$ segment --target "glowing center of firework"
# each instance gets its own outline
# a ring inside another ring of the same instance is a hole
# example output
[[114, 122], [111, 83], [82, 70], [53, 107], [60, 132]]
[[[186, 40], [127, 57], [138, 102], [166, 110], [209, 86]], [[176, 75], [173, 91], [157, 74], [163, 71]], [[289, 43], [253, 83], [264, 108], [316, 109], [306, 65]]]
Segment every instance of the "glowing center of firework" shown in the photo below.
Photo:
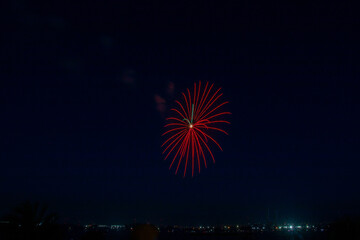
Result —
[[190, 119], [185, 118], [184, 117], [183, 122], [184, 120], [188, 122], [189, 124], [189, 128], [193, 128], [193, 120], [194, 108], [194, 104], [192, 104], [192, 110], [191, 121], [188, 120]]

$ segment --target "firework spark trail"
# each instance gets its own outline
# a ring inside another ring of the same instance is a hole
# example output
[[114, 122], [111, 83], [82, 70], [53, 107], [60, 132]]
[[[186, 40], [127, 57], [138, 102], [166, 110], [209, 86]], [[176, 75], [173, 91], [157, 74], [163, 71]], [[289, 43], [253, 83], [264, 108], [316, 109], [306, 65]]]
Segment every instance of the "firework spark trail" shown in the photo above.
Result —
[[218, 126], [220, 124], [230, 124], [230, 122], [218, 118], [232, 113], [228, 112], [224, 112], [220, 109], [229, 102], [223, 102], [217, 103], [222, 96], [221, 89], [213, 90], [214, 85], [207, 82], [203, 90], [201, 88], [201, 81], [198, 85], [194, 82], [194, 89], [192, 93], [189, 89], [182, 93], [183, 103], [179, 101], [175, 101], [178, 107], [170, 109], [175, 113], [175, 116], [167, 118], [168, 123], [164, 126], [167, 130], [161, 135], [167, 137], [161, 147], [164, 147], [163, 154], [166, 154], [165, 160], [172, 154], [172, 159], [169, 170], [177, 160], [176, 175], [182, 162], [184, 163], [184, 177], [186, 174], [188, 166], [190, 166], [192, 177], [197, 163], [198, 172], [200, 173], [202, 158], [204, 163], [205, 168], [207, 167], [206, 154], [209, 153], [215, 164], [215, 159], [211, 150], [210, 143], [214, 143], [222, 151], [220, 144], [211, 136], [212, 131], [217, 131], [227, 135], [229, 134]]

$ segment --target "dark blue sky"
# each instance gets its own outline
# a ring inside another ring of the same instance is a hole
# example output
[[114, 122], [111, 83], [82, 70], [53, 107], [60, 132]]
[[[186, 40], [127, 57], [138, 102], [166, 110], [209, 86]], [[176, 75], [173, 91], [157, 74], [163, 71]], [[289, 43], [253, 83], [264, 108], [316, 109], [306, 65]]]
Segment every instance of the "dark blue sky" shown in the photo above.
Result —
[[[4, 214], [17, 203], [26, 200], [38, 201], [47, 204], [61, 215], [65, 221], [79, 223], [123, 223], [147, 221], [158, 223], [206, 224], [266, 221], [268, 209], [272, 220], [287, 221], [328, 221], [343, 215], [359, 214], [359, 121], [359, 37], [355, 34], [359, 22], [351, 5], [281, 5], [226, 2], [216, 5], [204, 1], [195, 4], [191, 1], [174, 5], [161, 3], [133, 4], [129, 1], [96, 1], [74, 4], [62, 1], [57, 4], [28, 4], [24, 1], [12, 1], [2, 19], [5, 23], [1, 46], [1, 81], [0, 214]], [[230, 118], [229, 136], [217, 136], [225, 152], [215, 151], [216, 165], [212, 164], [198, 176], [185, 179], [168, 170], [169, 163], [162, 160], [160, 145], [165, 113], [158, 113], [154, 99], [156, 95], [165, 98], [167, 110], [183, 90], [200, 80], [214, 82], [216, 86], [223, 87], [224, 97], [231, 102], [227, 107], [233, 114]], [[167, 93], [170, 82], [175, 86], [173, 94]]]

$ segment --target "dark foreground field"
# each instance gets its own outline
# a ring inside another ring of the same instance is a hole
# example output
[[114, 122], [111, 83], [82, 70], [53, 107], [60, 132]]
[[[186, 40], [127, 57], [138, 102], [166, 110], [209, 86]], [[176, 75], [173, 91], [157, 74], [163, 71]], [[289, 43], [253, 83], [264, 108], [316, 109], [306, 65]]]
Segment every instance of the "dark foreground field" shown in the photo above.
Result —
[[159, 235], [159, 240], [179, 240], [183, 239], [192, 240], [218, 240], [222, 239], [227, 240], [234, 240], [238, 239], [243, 240], [277, 240], [298, 239], [312, 239], [316, 240], [329, 239], [325, 233], [250, 233], [228, 234], [177, 234], [179, 235], [173, 234], [169, 234], [163, 233]]
[[[307, 233], [308, 232], [300, 233], [278, 233], [272, 232], [274, 233], [253, 233], [221, 234], [201, 234], [179, 233], [160, 233], [158, 239], [159, 240], [298, 240], [317, 240], [334, 239], [338, 239], [330, 237], [328, 233], [321, 232], [317, 232]], [[110, 235], [106, 235], [104, 239], [114, 240], [131, 239], [130, 234], [114, 234]]]

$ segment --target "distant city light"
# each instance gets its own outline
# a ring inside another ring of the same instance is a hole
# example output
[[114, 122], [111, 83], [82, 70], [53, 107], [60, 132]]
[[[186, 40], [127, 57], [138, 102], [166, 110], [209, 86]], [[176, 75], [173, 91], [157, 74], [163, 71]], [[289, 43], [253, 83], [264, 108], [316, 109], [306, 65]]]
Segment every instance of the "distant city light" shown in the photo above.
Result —
[[[329, 225], [313, 225], [303, 224], [299, 225], [295, 223], [291, 224], [273, 225], [263, 224], [233, 225], [224, 225], [216, 230], [223, 233], [246, 232], [288, 232], [290, 235], [294, 232], [307, 232], [312, 231], [317, 232], [325, 232], [329, 229]], [[211, 233], [215, 232], [216, 226], [209, 225], [185, 226], [174, 225], [172, 226], [159, 226], [153, 225], [161, 232], [167, 232], [171, 233], [175, 232], [194, 233], [203, 233], [201, 234]], [[112, 232], [129, 231], [135, 231], [134, 227], [136, 225], [101, 225], [93, 224], [91, 225], [83, 225], [85, 231], [98, 229], [100, 231]], [[3, 221], [0, 224], [8, 223]], [[71, 230], [71, 227], [68, 229]]]

